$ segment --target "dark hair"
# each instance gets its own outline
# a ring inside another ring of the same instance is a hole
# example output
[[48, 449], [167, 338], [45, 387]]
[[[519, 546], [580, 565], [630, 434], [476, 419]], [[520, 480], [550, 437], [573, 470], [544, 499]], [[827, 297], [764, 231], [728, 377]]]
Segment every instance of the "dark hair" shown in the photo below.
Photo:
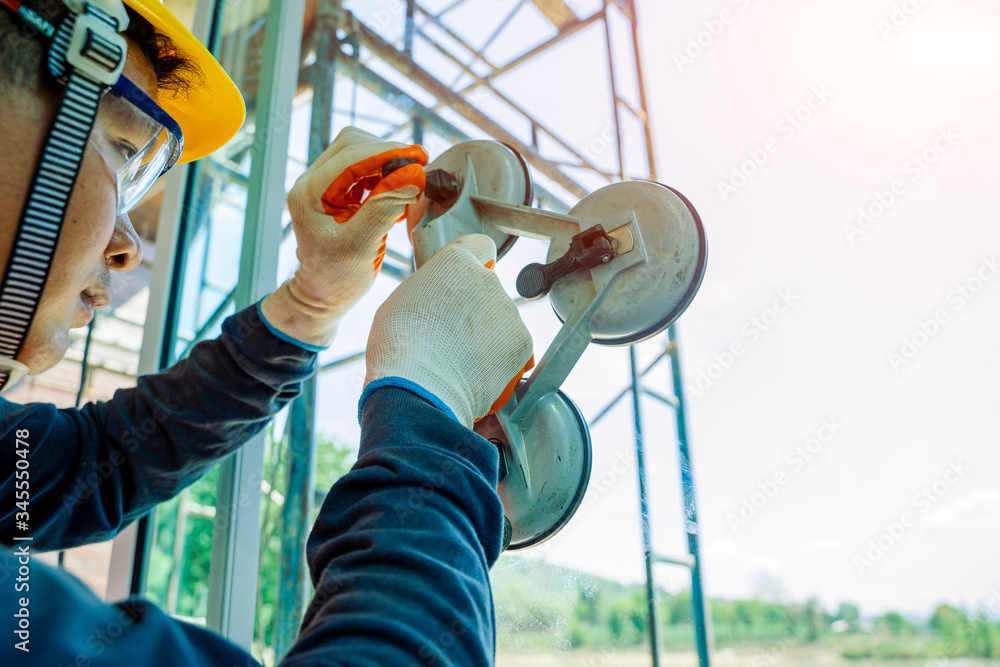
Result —
[[155, 32], [151, 23], [127, 7], [129, 26], [124, 35], [134, 41], [153, 65], [158, 87], [183, 97], [191, 88], [202, 84], [205, 79], [201, 69], [195, 62], [180, 51], [169, 37]]
[[[38, 89], [42, 82], [47, 80], [45, 47], [35, 31], [21, 24], [14, 14], [6, 8], [0, 8], [0, 91], [6, 88], [24, 92], [31, 92]], [[164, 35], [157, 33], [151, 23], [129, 8], [126, 8], [130, 21], [128, 28], [123, 34], [135, 43], [152, 64], [159, 89], [183, 97], [192, 88], [196, 88], [204, 82], [204, 75], [197, 63], [177, 48], [173, 41]], [[57, 24], [66, 10], [65, 5], [59, 0], [36, 0], [25, 4], [51, 23]]]

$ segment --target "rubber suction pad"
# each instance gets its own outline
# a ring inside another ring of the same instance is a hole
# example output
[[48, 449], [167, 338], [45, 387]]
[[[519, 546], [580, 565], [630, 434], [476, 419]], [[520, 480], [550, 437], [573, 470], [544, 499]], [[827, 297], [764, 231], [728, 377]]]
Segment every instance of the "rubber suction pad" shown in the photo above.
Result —
[[[518, 205], [531, 205], [534, 197], [531, 177], [526, 163], [519, 153], [501, 142], [486, 140], [473, 140], [457, 144], [448, 149], [426, 167], [427, 172], [439, 169], [454, 175], [459, 182], [460, 188], [464, 189], [468, 162], [471, 158], [475, 174], [477, 190], [480, 196]], [[486, 232], [496, 242], [499, 259], [513, 246], [517, 237], [491, 229]], [[437, 216], [446, 209], [429, 201], [425, 195], [412, 207], [411, 214], [415, 225], [430, 207], [435, 207]]]
[[[648, 339], [662, 332], [674, 322], [690, 304], [700, 285], [706, 269], [707, 251], [706, 235], [699, 216], [691, 203], [675, 189], [648, 181], [628, 181], [607, 186], [582, 199], [568, 214], [581, 220], [581, 230], [599, 223], [608, 231], [628, 221], [628, 210], [635, 212], [648, 257], [647, 263], [624, 275], [612, 289], [591, 323], [595, 343], [608, 346], [631, 345]], [[587, 271], [579, 271], [556, 282], [550, 293], [551, 304], [560, 320], [564, 321], [591, 301], [594, 294], [593, 283]], [[567, 252], [569, 245], [552, 243], [546, 260], [550, 263]]]
[[[527, 461], [514, 461], [508, 442], [508, 437], [496, 415], [488, 417], [475, 424], [475, 432], [498, 445], [504, 459], [500, 466], [502, 478], [497, 489], [506, 517], [510, 524], [509, 550], [525, 549], [540, 544], [560, 531], [574, 515], [582, 502], [589, 482], [592, 460], [591, 438], [585, 419], [575, 404], [559, 390], [542, 398], [525, 421], [523, 429]], [[525, 469], [531, 484], [525, 484]]]

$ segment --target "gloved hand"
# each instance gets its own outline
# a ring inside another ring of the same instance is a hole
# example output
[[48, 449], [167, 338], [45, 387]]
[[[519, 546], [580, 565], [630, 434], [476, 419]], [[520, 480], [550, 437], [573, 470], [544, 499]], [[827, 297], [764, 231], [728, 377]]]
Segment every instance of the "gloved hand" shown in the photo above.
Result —
[[433, 403], [447, 407], [461, 423], [471, 428], [475, 419], [485, 416], [508, 386], [513, 387], [532, 354], [532, 341], [514, 303], [504, 290], [491, 268], [496, 258], [496, 246], [488, 236], [475, 234], [461, 237], [442, 248], [416, 272], [403, 281], [377, 311], [368, 342], [366, 355], [367, 373], [361, 403], [376, 389], [385, 386], [400, 386], [414, 391]]
[[[288, 203], [297, 242], [297, 255], [300, 265], [295, 274], [262, 302], [261, 311], [270, 325], [290, 337], [307, 344], [324, 347], [332, 342], [341, 319], [369, 290], [381, 265], [387, 233], [394, 223], [405, 217], [406, 207], [417, 200], [424, 188], [427, 154], [421, 147], [383, 141], [358, 128], [348, 127], [341, 131], [333, 143], [297, 181], [290, 194]], [[418, 163], [402, 167], [383, 179], [381, 175], [382, 165], [396, 158], [410, 158]], [[364, 199], [367, 189], [372, 193]]]

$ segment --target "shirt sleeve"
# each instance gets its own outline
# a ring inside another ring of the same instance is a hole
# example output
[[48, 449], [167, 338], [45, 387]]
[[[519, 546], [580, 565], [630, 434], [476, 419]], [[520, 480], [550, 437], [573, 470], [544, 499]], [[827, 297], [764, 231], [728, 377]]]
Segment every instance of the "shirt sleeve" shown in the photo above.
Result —
[[[0, 588], [0, 626], [5, 639], [0, 645], [0, 665], [85, 665], [89, 667], [180, 665], [191, 667], [260, 667], [250, 654], [211, 631], [173, 619], [150, 602], [135, 599], [112, 605], [104, 604], [78, 580], [50, 566], [30, 561], [30, 543], [19, 543], [13, 552], [0, 549], [0, 574], [6, 577], [5, 585]], [[18, 574], [25, 565], [29, 574]]]
[[[502, 509], [495, 491], [498, 457], [495, 447], [412, 393], [391, 387], [374, 392], [365, 405], [359, 462], [330, 490], [308, 542], [308, 559], [316, 591], [297, 640], [281, 666], [370, 667], [432, 665], [491, 666], [495, 656], [495, 622], [487, 572], [500, 554]], [[246, 652], [213, 632], [172, 619], [156, 606], [138, 599], [114, 605], [103, 604], [76, 579], [51, 567], [30, 561], [31, 543], [19, 542], [13, 552], [0, 550], [0, 601], [6, 640], [0, 646], [0, 664], [173, 665], [254, 667], [259, 664]], [[20, 584], [20, 567], [26, 562], [30, 569]]]
[[493, 665], [495, 650], [495, 620], [487, 571], [499, 557], [502, 535], [502, 508], [496, 492], [499, 454], [496, 447], [419, 397], [400, 388], [386, 387], [373, 392], [364, 405], [359, 460], [352, 470], [334, 485], [324, 502], [307, 544], [307, 557], [316, 593], [305, 615], [299, 639], [282, 663], [282, 667], [299, 667], [316, 664], [367, 667], [387, 665], [455, 665], [474, 667]]
[[[0, 398], [0, 542], [10, 547], [14, 535], [30, 535], [37, 551], [61, 549], [107, 540], [157, 504], [171, 498], [262, 429], [269, 419], [301, 391], [301, 384], [314, 370], [316, 353], [274, 336], [261, 318], [256, 305], [226, 319], [220, 338], [198, 344], [188, 357], [162, 373], [139, 377], [135, 388], [119, 390], [110, 401], [89, 404], [80, 409], [59, 409], [47, 404], [16, 405]], [[29, 489], [27, 532], [15, 531], [19, 496], [15, 496], [15, 476], [19, 458], [26, 458], [29, 483], [20, 485]]]

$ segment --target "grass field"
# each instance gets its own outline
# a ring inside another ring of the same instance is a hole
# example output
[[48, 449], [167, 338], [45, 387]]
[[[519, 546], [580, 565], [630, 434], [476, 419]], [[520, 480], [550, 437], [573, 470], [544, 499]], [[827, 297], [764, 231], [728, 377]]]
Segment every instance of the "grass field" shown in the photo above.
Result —
[[[759, 645], [746, 645], [734, 648], [717, 649], [712, 656], [712, 667], [999, 667], [1000, 660], [965, 658], [929, 657], [885, 660], [869, 659], [850, 660], [840, 656], [844, 646], [838, 643], [787, 646], [782, 644], [767, 643]], [[498, 655], [496, 667], [648, 667], [651, 663], [649, 653], [630, 649], [618, 652], [572, 652], [531, 655]], [[693, 651], [683, 652], [662, 652], [661, 667], [697, 667], [697, 656]]]

